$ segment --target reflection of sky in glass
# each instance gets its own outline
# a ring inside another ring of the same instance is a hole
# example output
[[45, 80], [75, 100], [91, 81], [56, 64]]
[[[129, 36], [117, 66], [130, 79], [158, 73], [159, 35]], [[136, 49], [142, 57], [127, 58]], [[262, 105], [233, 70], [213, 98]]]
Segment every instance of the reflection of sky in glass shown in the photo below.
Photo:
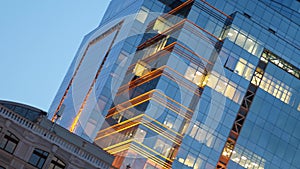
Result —
[[231, 160], [246, 168], [257, 169], [264, 169], [265, 164], [266, 160], [254, 153], [242, 147], [243, 146], [236, 145], [234, 150], [232, 153]]
[[[96, 105], [97, 101], [95, 96], [94, 88], [93, 90], [89, 96], [84, 104], [85, 105], [82, 105], [84, 100], [87, 96], [88, 91], [90, 88], [93, 82], [100, 65], [116, 33], [117, 32], [114, 32], [109, 35], [103, 39], [102, 39], [89, 47], [85, 56], [85, 58], [82, 63], [74, 80], [73, 91], [73, 99], [76, 113], [77, 112], [81, 111], [83, 112], [81, 117], [80, 118], [79, 122], [83, 122], [85, 123], [81, 124], [83, 127], [86, 125], [87, 119], [90, 115], [92, 111], [90, 110]], [[83, 106], [83, 110], [80, 110], [80, 106]], [[87, 132], [91, 134], [91, 131], [90, 131]], [[89, 127], [90, 129], [91, 130], [93, 128]]]

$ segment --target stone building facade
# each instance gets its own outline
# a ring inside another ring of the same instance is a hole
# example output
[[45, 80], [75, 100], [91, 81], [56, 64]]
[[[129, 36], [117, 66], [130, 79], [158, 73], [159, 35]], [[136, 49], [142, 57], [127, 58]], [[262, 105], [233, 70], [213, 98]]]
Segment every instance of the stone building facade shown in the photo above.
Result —
[[57, 125], [55, 125], [46, 118], [46, 113], [33, 107], [16, 103], [4, 101], [0, 101], [0, 169], [79, 169], [110, 169], [114, 157], [108, 154], [93, 144], [85, 141], [78, 136], [71, 133], [67, 130]]

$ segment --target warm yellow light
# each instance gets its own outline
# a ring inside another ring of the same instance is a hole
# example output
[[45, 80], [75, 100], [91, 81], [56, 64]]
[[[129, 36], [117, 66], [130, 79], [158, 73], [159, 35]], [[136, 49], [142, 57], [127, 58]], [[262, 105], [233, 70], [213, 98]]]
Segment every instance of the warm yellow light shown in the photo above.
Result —
[[137, 62], [135, 68], [134, 68], [133, 72], [136, 76], [140, 76], [139, 77], [144, 75], [148, 73], [149, 71], [150, 73], [150, 68], [148, 64], [140, 60], [140, 61]]
[[185, 162], [184, 161], [184, 159], [183, 158], [179, 158], [178, 162], [179, 161], [181, 163]]
[[74, 132], [76, 127], [79, 120], [80, 114], [81, 116], [81, 111], [76, 115], [75, 119], [74, 119], [72, 124], [69, 130], [70, 132]]
[[202, 85], [201, 83], [201, 87], [205, 87], [207, 84], [209, 79], [209, 75], [206, 75], [203, 80]]

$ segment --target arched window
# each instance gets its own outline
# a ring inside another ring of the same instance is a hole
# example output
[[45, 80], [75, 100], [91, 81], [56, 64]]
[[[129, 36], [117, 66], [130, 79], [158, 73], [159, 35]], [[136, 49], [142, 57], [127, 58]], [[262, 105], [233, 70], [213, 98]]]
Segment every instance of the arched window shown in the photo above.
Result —
[[7, 134], [6, 134], [1, 142], [0, 147], [2, 149], [9, 153], [13, 154], [19, 142], [19, 140], [14, 134], [9, 131], [7, 131]]

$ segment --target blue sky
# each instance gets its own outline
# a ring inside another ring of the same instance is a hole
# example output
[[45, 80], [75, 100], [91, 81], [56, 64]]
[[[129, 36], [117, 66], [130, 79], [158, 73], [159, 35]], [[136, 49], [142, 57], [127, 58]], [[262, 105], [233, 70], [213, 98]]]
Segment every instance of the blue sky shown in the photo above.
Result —
[[37, 0], [4, 0], [0, 2], [0, 79], [0, 99], [14, 101], [28, 104], [47, 111], [80, 44], [85, 34], [97, 27], [109, 3], [109, 0], [45, 0], [41, 1]]

